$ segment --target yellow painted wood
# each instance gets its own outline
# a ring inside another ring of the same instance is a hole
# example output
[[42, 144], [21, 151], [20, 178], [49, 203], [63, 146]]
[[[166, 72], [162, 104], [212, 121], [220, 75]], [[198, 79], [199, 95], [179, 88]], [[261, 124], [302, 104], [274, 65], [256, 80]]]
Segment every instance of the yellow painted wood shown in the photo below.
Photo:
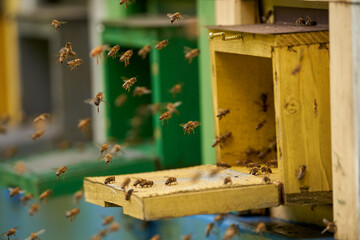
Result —
[[[217, 166], [209, 165], [203, 165], [194, 167], [181, 169], [123, 175], [116, 176], [116, 183], [105, 185], [104, 182], [105, 177], [93, 177], [85, 178], [84, 182], [85, 196], [86, 201], [102, 206], [123, 206], [123, 213], [144, 220], [151, 220], [178, 217], [199, 214], [206, 214], [244, 210], [271, 207], [279, 205], [279, 185], [276, 183], [264, 184], [261, 177], [246, 174], [230, 169], [223, 169], [214, 177], [209, 177], [207, 174]], [[131, 178], [131, 188], [135, 189], [130, 201], [125, 201], [125, 193], [120, 187], [123, 181], [127, 177]], [[132, 187], [133, 182], [138, 178], [143, 178], [154, 181], [154, 186], [149, 188], [136, 188]], [[177, 178], [178, 184], [171, 186], [165, 186], [165, 180], [171, 176]], [[193, 175], [199, 172], [202, 172], [202, 177], [195, 183], [191, 181]], [[233, 184], [224, 186], [223, 181], [226, 176], [231, 176]]]
[[216, 22], [217, 25], [226, 25], [247, 24], [251, 24], [255, 23], [256, 5], [255, 1], [243, 0], [229, 0], [225, 1], [221, 0], [215, 0]]
[[[283, 180], [285, 193], [300, 193], [300, 187], [309, 186], [309, 191], [313, 192], [322, 191], [330, 191], [332, 187], [331, 160], [330, 104], [329, 73], [329, 55], [328, 46], [314, 44], [294, 47], [290, 50], [287, 48], [275, 48], [273, 60], [274, 70], [274, 80], [276, 100], [275, 102], [279, 159], [279, 165], [283, 172]], [[300, 165], [307, 165], [307, 172], [304, 178], [299, 181], [296, 176], [296, 172]], [[293, 70], [300, 67], [299, 73], [292, 74]]]
[[[0, 57], [0, 103], [1, 101], [0, 108], [0, 114], [3, 114], [8, 113], [8, 98], [6, 89], [7, 89], [6, 75], [5, 60], [3, 57]], [[5, 23], [4, 19], [0, 15], [0, 36], [4, 36], [6, 35], [5, 30]], [[0, 52], [4, 52], [6, 48], [6, 45], [3, 37], [1, 37], [0, 40]]]

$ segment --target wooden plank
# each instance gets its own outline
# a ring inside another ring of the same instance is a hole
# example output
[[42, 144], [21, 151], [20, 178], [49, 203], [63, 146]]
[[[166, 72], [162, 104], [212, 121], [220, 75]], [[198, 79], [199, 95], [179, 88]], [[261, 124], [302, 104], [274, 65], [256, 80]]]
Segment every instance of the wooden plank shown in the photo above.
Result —
[[[309, 187], [309, 192], [328, 191], [332, 190], [331, 159], [330, 124], [329, 55], [328, 45], [313, 44], [315, 45], [299, 46], [290, 48], [275, 48], [273, 60], [274, 72], [275, 100], [275, 106], [277, 127], [278, 153], [279, 166], [283, 173], [284, 190], [286, 194], [297, 193], [302, 192], [301, 188]], [[301, 165], [306, 165], [307, 169], [305, 176], [299, 181], [296, 176], [296, 172]], [[291, 73], [298, 68], [300, 72]]]
[[[123, 213], [144, 220], [151, 220], [177, 217], [200, 214], [206, 214], [244, 210], [271, 207], [279, 205], [279, 195], [280, 189], [277, 183], [264, 184], [261, 177], [246, 174], [229, 169], [223, 169], [215, 177], [209, 177], [209, 172], [217, 167], [212, 165], [204, 165], [195, 167], [146, 173], [115, 176], [116, 182], [112, 184], [104, 184], [105, 177], [95, 177], [85, 178], [84, 182], [85, 196], [86, 201], [102, 206], [106, 206], [110, 203], [123, 207]], [[125, 200], [125, 193], [120, 187], [125, 178], [131, 177], [130, 187], [136, 189], [131, 197], [130, 201]], [[143, 178], [154, 181], [154, 186], [149, 188], [136, 188], [131, 186], [137, 178]], [[165, 182], [168, 176], [177, 177], [178, 185], [166, 186]], [[203, 175], [197, 182], [192, 182], [192, 176], [199, 172]], [[224, 178], [228, 176], [232, 178], [233, 184], [223, 185]]]
[[337, 225], [337, 232], [335, 236], [338, 239], [359, 239], [360, 235], [359, 216], [360, 216], [359, 199], [359, 157], [360, 151], [359, 147], [360, 141], [359, 124], [360, 120], [359, 105], [359, 96], [360, 88], [359, 83], [360, 75], [359, 66], [360, 50], [358, 45], [360, 38], [360, 29], [358, 24], [360, 20], [360, 4], [349, 4], [337, 2], [330, 2], [330, 39], [331, 43], [330, 50], [330, 62], [331, 110], [332, 152], [333, 162], [332, 166], [333, 170], [334, 186], [334, 219]]
[[256, 8], [254, 0], [229, 0], [225, 1], [221, 0], [215, 0], [216, 22], [217, 25], [225, 25], [244, 24], [248, 24], [255, 23], [255, 18]]

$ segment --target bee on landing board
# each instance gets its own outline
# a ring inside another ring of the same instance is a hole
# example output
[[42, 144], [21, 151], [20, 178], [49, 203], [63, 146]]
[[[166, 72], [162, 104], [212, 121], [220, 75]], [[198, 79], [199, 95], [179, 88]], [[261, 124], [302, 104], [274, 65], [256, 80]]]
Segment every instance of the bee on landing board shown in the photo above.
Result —
[[148, 55], [152, 48], [152, 46], [150, 45], [146, 45], [138, 51], [138, 55], [141, 57], [143, 58], [141, 59], [145, 59], [147, 55]]
[[124, 189], [129, 186], [130, 182], [131, 181], [129, 177], [128, 177], [125, 179], [124, 180], [121, 185], [121, 189]]
[[152, 91], [143, 86], [141, 87], [136, 87], [133, 92], [133, 96], [135, 97], [136, 96], [142, 96], [146, 94], [151, 94]]
[[166, 181], [165, 182], [166, 187], [167, 186], [176, 185], [178, 184], [177, 179], [176, 177], [168, 177]]
[[99, 59], [101, 59], [102, 58], [104, 51], [108, 49], [110, 47], [107, 45], [100, 45], [91, 50], [90, 55], [90, 57], [94, 58], [95, 56], [96, 60], [97, 65], [99, 61]]
[[31, 233], [29, 237], [24, 240], [40, 240], [39, 236], [38, 238], [39, 235], [44, 233], [46, 231], [43, 229], [35, 233]]
[[51, 189], [47, 189], [49, 190], [45, 190], [39, 197], [39, 200], [42, 200], [44, 204], [45, 203], [46, 203], [48, 198], [53, 194], [53, 191]]
[[184, 84], [177, 84], [173, 86], [169, 91], [173, 96], [174, 99], [176, 96], [176, 94], [183, 92], [182, 91], [182, 85]]
[[115, 183], [115, 176], [109, 176], [111, 177], [106, 177], [104, 181], [105, 186], [106, 184]]
[[222, 168], [231, 168], [231, 165], [227, 164], [229, 163], [223, 162], [217, 162], [216, 165], [217, 167]]
[[271, 180], [269, 176], [264, 176], [262, 182], [263, 183], [270, 183], [271, 181]]
[[168, 44], [168, 40], [163, 40], [159, 42], [156, 42], [155, 40], [155, 49], [160, 50], [161, 50], [167, 46]]
[[32, 203], [34, 204], [30, 205], [29, 210], [29, 215], [32, 216], [33, 216], [33, 214], [39, 211], [40, 207], [39, 203], [35, 202], [37, 203]]
[[133, 51], [131, 50], [127, 50], [120, 58], [120, 62], [124, 62], [125, 63], [125, 67], [127, 67], [128, 66], [130, 62], [130, 58], [132, 57], [133, 53]]
[[197, 121], [190, 121], [185, 124], [182, 124], [179, 126], [183, 127], [184, 133], [185, 134], [187, 133], [190, 134], [192, 130], [194, 134], [195, 133], [194, 130], [194, 129], [200, 125], [201, 124]]
[[228, 114], [230, 113], [230, 110], [228, 109], [222, 110], [224, 109], [219, 109], [218, 112], [218, 114], [216, 115], [219, 119], [220, 120]]
[[294, 24], [296, 26], [304, 26], [305, 25], [305, 21], [304, 18], [301, 17], [297, 18], [297, 19]]
[[129, 201], [133, 192], [134, 192], [134, 189], [130, 189], [126, 192], [125, 199], [125, 200]]
[[107, 55], [108, 57], [112, 57], [114, 59], [116, 58], [117, 54], [120, 49], [120, 46], [119, 45], [115, 45], [115, 46], [111, 48]]
[[150, 180], [146, 180], [139, 183], [139, 184], [141, 188], [148, 187], [152, 187], [154, 184], [154, 182]]
[[102, 224], [103, 226], [111, 224], [114, 220], [114, 217], [112, 216], [106, 216], [108, 217], [104, 217]]
[[84, 100], [84, 102], [90, 104], [94, 104], [97, 108], [97, 112], [99, 112], [99, 106], [103, 101], [109, 108], [109, 104], [104, 100], [104, 96], [102, 92], [98, 92], [95, 97], [90, 99]]
[[218, 174], [221, 170], [221, 168], [217, 167], [211, 170], [210, 171], [209, 176], [212, 177], [213, 177]]
[[208, 237], [210, 234], [214, 226], [214, 223], [212, 222], [208, 224], [205, 232], [205, 236]]
[[66, 23], [65, 21], [61, 21], [54, 19], [53, 21], [52, 19], [51, 25], [54, 27], [55, 31], [56, 31], [61, 28], [62, 23], [63, 24], [67, 24]]
[[264, 166], [262, 167], [261, 168], [261, 173], [272, 173], [272, 171], [270, 167]]
[[130, 92], [130, 87], [134, 85], [137, 80], [136, 77], [133, 77], [129, 79], [123, 79], [124, 83], [122, 86], [123, 89], [126, 89], [124, 90]]
[[185, 59], [187, 59], [189, 62], [189, 64], [192, 63], [193, 58], [197, 57], [200, 53], [200, 50], [198, 49], [192, 49], [188, 47], [184, 47]]
[[69, 220], [71, 223], [74, 219], [75, 221], [76, 216], [80, 213], [80, 209], [78, 208], [74, 208], [74, 209], [67, 211], [66, 212], [66, 216]]
[[76, 59], [75, 59], [67, 62], [67, 65], [71, 68], [71, 72], [72, 71], [82, 64], [83, 62], [84, 61], [80, 58]]
[[232, 184], [232, 181], [230, 176], [229, 176], [225, 178], [224, 181], [224, 185], [227, 185], [228, 183]]
[[10, 236], [15, 236], [17, 229], [18, 228], [10, 228], [7, 232], [2, 235], [5, 236], [9, 239], [8, 240], [10, 239]]
[[145, 179], [139, 178], [141, 179], [137, 179], [133, 184], [134, 187], [136, 187], [142, 183], [143, 182], [148, 181]]
[[9, 195], [11, 199], [13, 196], [16, 196], [20, 194], [20, 193], [24, 193], [23, 189], [22, 191], [20, 187], [16, 187], [14, 188], [8, 188], [9, 192], [10, 191]]
[[259, 168], [258, 167], [254, 167], [250, 170], [249, 174], [256, 175], [257, 175], [261, 172], [259, 172]]
[[32, 196], [34, 195], [30, 193], [25, 195], [21, 197], [20, 196], [20, 200], [23, 204], [24, 207], [27, 203], [28, 202], [32, 200], [34, 196]]
[[66, 166], [61, 166], [63, 167], [58, 168], [56, 172], [57, 179], [59, 180], [60, 175], [63, 174], [63, 181], [64, 179], [64, 175], [67, 170], [68, 170]]
[[176, 21], [181, 19], [182, 17], [182, 15], [178, 12], [174, 12], [176, 13], [171, 14], [173, 13], [168, 13], [167, 15], [170, 19], [171, 24], [172, 24]]

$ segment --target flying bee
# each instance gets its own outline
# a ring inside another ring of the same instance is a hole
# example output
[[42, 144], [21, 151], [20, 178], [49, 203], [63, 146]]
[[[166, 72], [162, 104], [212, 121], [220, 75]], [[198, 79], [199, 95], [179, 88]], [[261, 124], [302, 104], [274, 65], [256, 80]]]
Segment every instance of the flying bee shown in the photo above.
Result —
[[36, 117], [33, 121], [34, 128], [38, 130], [43, 130], [45, 129], [44, 125], [45, 121], [49, 119], [50, 118], [50, 114], [48, 113], [43, 113]]
[[125, 4], [126, 9], [127, 8], [127, 4], [130, 4], [131, 3], [130, 0], [120, 0], [120, 5]]
[[109, 108], [109, 104], [104, 100], [104, 96], [102, 92], [98, 92], [95, 97], [90, 99], [84, 100], [85, 103], [94, 104], [97, 108], [97, 112], [99, 112], [99, 106], [103, 101]]
[[109, 145], [106, 143], [105, 143], [101, 145], [100, 148], [100, 154], [102, 157], [103, 153], [107, 153], [105, 152], [109, 149]]
[[232, 184], [232, 181], [230, 176], [229, 176], [225, 178], [224, 181], [224, 185], [228, 184], [228, 183]]
[[18, 228], [10, 228], [7, 232], [2, 235], [9, 237], [8, 238], [8, 240], [10, 239], [10, 236], [15, 236], [17, 229]]
[[166, 181], [165, 180], [165, 185], [169, 186], [173, 185], [177, 185], [178, 184], [177, 179], [176, 177], [168, 177]]
[[172, 116], [173, 115], [169, 112], [166, 112], [162, 114], [159, 118], [159, 120], [163, 121], [162, 122], [162, 125], [164, 125], [164, 120], [166, 120], [168, 124], [168, 118], [169, 120]]
[[298, 26], [304, 26], [305, 25], [305, 21], [304, 18], [300, 17], [296, 19], [298, 20], [295, 21], [295, 25]]
[[59, 180], [60, 175], [63, 174], [63, 181], [64, 179], [64, 175], [67, 170], [68, 170], [66, 166], [61, 166], [63, 167], [58, 168], [56, 172], [57, 179]]
[[66, 212], [66, 216], [69, 220], [71, 223], [74, 219], [75, 221], [76, 216], [80, 213], [80, 209], [78, 208], [74, 208], [74, 209], [67, 211]]
[[108, 229], [109, 233], [118, 231], [120, 228], [120, 224], [116, 222], [115, 222], [111, 224]]
[[145, 59], [147, 55], [148, 55], [152, 48], [152, 46], [150, 45], [146, 45], [138, 51], [138, 55], [142, 57], [142, 59]]
[[266, 231], [266, 227], [265, 223], [261, 222], [259, 223], [258, 224], [256, 228], [256, 233], [262, 235], [262, 233]]
[[155, 49], [160, 50], [161, 50], [168, 45], [168, 40], [163, 40], [159, 42], [156, 42]]
[[110, 154], [106, 154], [104, 158], [105, 164], [106, 165], [112, 162], [112, 155]]
[[326, 228], [320, 233], [323, 234], [328, 231], [328, 232], [333, 233], [335, 233], [337, 229], [336, 223], [335, 222], [331, 222], [324, 218], [323, 221], [324, 224], [326, 224]]
[[37, 236], [44, 233], [46, 231], [43, 229], [35, 233], [31, 233], [29, 237], [24, 240], [39, 240], [41, 239]]
[[126, 192], [125, 199], [125, 200], [129, 201], [131, 196], [134, 191], [134, 189], [130, 189]]
[[178, 112], [177, 107], [181, 105], [182, 103], [183, 102], [179, 101], [174, 103], [169, 102], [166, 106], [166, 108], [170, 113], [174, 113], [179, 114], [179, 110]]
[[8, 188], [8, 190], [10, 191], [9, 195], [11, 199], [13, 196], [17, 196], [19, 194], [25, 192], [23, 191], [22, 191], [20, 187], [17, 187], [13, 188]]
[[155, 235], [149, 240], [160, 240], [161, 238], [159, 234]]
[[197, 121], [190, 121], [185, 124], [181, 124], [180, 126], [183, 127], [184, 133], [185, 134], [187, 133], [190, 134], [192, 129], [193, 133], [195, 133], [194, 130], [194, 129], [200, 125], [201, 124]]
[[101, 239], [106, 236], [108, 235], [108, 229], [103, 229], [99, 231], [97, 235], [99, 238], [100, 239]]
[[55, 19], [53, 21], [52, 19], [51, 25], [54, 27], [55, 31], [56, 31], [61, 28], [62, 23], [63, 24], [67, 24], [66, 23], [65, 21], [59, 21]]
[[167, 15], [170, 19], [171, 24], [172, 24], [176, 21], [181, 19], [182, 17], [182, 15], [178, 12], [177, 12], [173, 14], [169, 13]]
[[216, 115], [219, 119], [220, 120], [228, 114], [230, 113], [230, 110], [228, 109], [225, 110], [219, 109], [219, 111], [217, 115]]
[[111, 177], [106, 177], [104, 181], [105, 186], [106, 184], [115, 183], [115, 176], [109, 176]]
[[264, 176], [262, 182], [265, 183], [270, 183], [271, 181], [270, 177], [268, 176]]
[[59, 62], [62, 63], [67, 59], [68, 55], [68, 53], [65, 48], [61, 48], [59, 51], [59, 59], [57, 61], [58, 64]]
[[67, 62], [67, 65], [71, 68], [71, 72], [72, 71], [82, 64], [83, 62], [84, 61], [80, 58], [76, 59], [75, 59]]
[[116, 45], [109, 50], [111, 51], [109, 51], [107, 56], [110, 57], [112, 57], [114, 59], [116, 58], [117, 54], [120, 49], [120, 46], [118, 45]]
[[14, 166], [14, 169], [17, 174], [21, 174], [20, 175], [25, 173], [27, 169], [26, 164], [22, 161], [17, 161]]
[[29, 211], [29, 215], [32, 216], [33, 216], [33, 214], [39, 211], [40, 207], [39, 203], [37, 201], [35, 204], [34, 202], [31, 206], [30, 204]]
[[143, 86], [141, 87], [136, 87], [133, 92], [133, 96], [142, 96], [146, 94], [150, 94], [152, 91]]
[[21, 197], [20, 196], [20, 200], [23, 204], [24, 207], [27, 203], [27, 202], [32, 200], [34, 196], [32, 196], [34, 195], [30, 193], [25, 195]]
[[138, 186], [136, 185], [139, 185], [143, 182], [148, 181], [145, 179], [139, 178], [141, 179], [137, 179], [134, 183], [133, 186], [136, 187]]
[[183, 240], [191, 240], [192, 239], [192, 235], [190, 234], [185, 235], [182, 239]]
[[213, 177], [218, 174], [221, 170], [222, 169], [217, 167], [213, 169], [212, 169], [209, 174], [210, 177]]
[[125, 178], [127, 179], [124, 179], [123, 183], [121, 185], [121, 189], [124, 189], [129, 186], [130, 182], [131, 181], [129, 177]]
[[145, 187], [152, 187], [154, 184], [154, 182], [150, 180], [145, 180], [147, 181], [143, 181], [139, 184], [142, 188]]
[[96, 62], [98, 65], [99, 57], [101, 59], [105, 50], [106, 50], [110, 47], [107, 45], [100, 45], [91, 50], [90, 55], [90, 57], [94, 58], [95, 56], [96, 58]]
[[307, 169], [306, 165], [301, 165], [299, 169], [297, 170], [296, 175], [298, 180], [300, 180], [305, 176], [306, 172], [306, 167]]
[[221, 162], [217, 162], [216, 165], [217, 167], [226, 168], [231, 168], [231, 165], [227, 164], [229, 163]]
[[72, 47], [72, 43], [71, 42], [67, 42], [65, 46], [65, 49], [69, 55], [74, 56], [77, 54], [73, 51]]
[[62, 140], [62, 141], [58, 143], [56, 147], [61, 151], [64, 151], [68, 149], [69, 147], [70, 149], [71, 143], [65, 140]]
[[185, 59], [187, 59], [189, 62], [189, 64], [192, 63], [193, 58], [197, 57], [200, 53], [200, 50], [198, 49], [192, 49], [188, 47], [184, 47]]
[[239, 231], [239, 227], [234, 224], [231, 224], [229, 228], [227, 228], [223, 238], [223, 240], [229, 240], [233, 238]]
[[254, 167], [250, 170], [249, 174], [256, 175], [260, 174], [259, 173], [259, 168], [258, 167]]
[[215, 139], [213, 145], [212, 143], [212, 147], [214, 147], [218, 145], [219, 145], [221, 149], [222, 147], [222, 145], [226, 143], [226, 142], [232, 135], [232, 133], [230, 132], [226, 132], [225, 134], [219, 137], [215, 137], [217, 138]]
[[53, 191], [51, 189], [47, 189], [49, 190], [45, 190], [39, 197], [39, 200], [42, 200], [44, 204], [45, 203], [46, 203], [48, 198], [53, 194]]
[[126, 153], [123, 151], [124, 146], [122, 146], [118, 144], [116, 144], [116, 146], [115, 144], [110, 152], [111, 154], [115, 154], [115, 157], [117, 157], [117, 153], [120, 152], [124, 154]]
[[199, 170], [198, 172], [194, 173], [191, 179], [192, 182], [196, 182], [201, 178], [202, 174]]
[[79, 202], [83, 197], [83, 192], [84, 191], [80, 190], [74, 193], [73, 198], [76, 204], [80, 203]]
[[267, 94], [263, 93], [260, 96], [260, 101], [255, 101], [256, 104], [260, 106], [263, 112], [267, 112], [269, 104], [268, 106], [267, 102], [268, 98]]
[[130, 62], [130, 58], [132, 57], [133, 53], [133, 51], [131, 50], [127, 50], [120, 58], [120, 62], [124, 62], [125, 63], [125, 67], [127, 67], [128, 66]]
[[210, 235], [212, 228], [213, 230], [214, 224], [213, 222], [212, 222], [208, 224], [205, 232], [205, 236], [207, 237]]
[[78, 124], [77, 127], [78, 128], [82, 131], [84, 131], [88, 130], [89, 126], [91, 122], [91, 119], [89, 118], [84, 118], [86, 119], [81, 119]]
[[266, 122], [266, 120], [263, 120], [263, 121], [259, 123], [256, 127], [256, 131], [257, 130], [261, 129], [265, 124]]
[[123, 90], [124, 88], [126, 92], [126, 89], [129, 93], [130, 91], [130, 87], [134, 85], [137, 80], [136, 77], [132, 77], [132, 78], [125, 80], [124, 79], [124, 84], [122, 86]]
[[223, 220], [226, 215], [226, 213], [221, 213], [217, 214], [214, 218], [214, 221], [217, 222], [219, 222]]
[[103, 226], [111, 224], [114, 220], [114, 217], [112, 216], [106, 216], [108, 217], [104, 217], [102, 224]]
[[116, 107], [120, 107], [125, 103], [127, 99], [127, 95], [125, 94], [120, 94], [115, 100], [115, 105]]
[[182, 85], [184, 84], [177, 84], [173, 86], [169, 91], [173, 96], [174, 99], [176, 96], [176, 94], [183, 92], [182, 91]]

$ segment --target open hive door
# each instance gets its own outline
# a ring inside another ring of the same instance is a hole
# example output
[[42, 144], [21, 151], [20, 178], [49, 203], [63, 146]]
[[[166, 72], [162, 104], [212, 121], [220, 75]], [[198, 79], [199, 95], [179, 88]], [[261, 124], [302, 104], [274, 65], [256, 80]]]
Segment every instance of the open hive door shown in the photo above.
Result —
[[[85, 197], [86, 201], [105, 207], [113, 207], [122, 206], [125, 214], [144, 220], [152, 220], [179, 217], [191, 215], [238, 211], [252, 209], [274, 207], [280, 205], [281, 188], [281, 184], [277, 183], [264, 183], [261, 177], [251, 175], [230, 169], [221, 169], [213, 178], [209, 174], [213, 171], [217, 171], [217, 167], [212, 165], [203, 165], [194, 167], [172, 170], [115, 176], [115, 183], [104, 184], [105, 177], [89, 177], [84, 180]], [[151, 187], [134, 187], [132, 183], [141, 178], [153, 181], [154, 185]], [[168, 177], [177, 177], [177, 184], [164, 185]], [[130, 178], [131, 182], [125, 190], [121, 189], [122, 184], [126, 178]], [[126, 194], [129, 189], [133, 189], [134, 191], [129, 200], [125, 200]], [[224, 184], [225, 177], [231, 177], [232, 183]], [[201, 172], [201, 177], [195, 181], [194, 177]]]

